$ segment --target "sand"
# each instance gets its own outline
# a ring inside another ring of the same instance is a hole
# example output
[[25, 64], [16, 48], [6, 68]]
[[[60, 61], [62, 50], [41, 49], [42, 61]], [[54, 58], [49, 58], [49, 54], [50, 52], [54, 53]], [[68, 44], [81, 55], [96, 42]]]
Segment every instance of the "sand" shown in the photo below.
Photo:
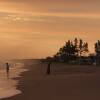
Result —
[[15, 96], [4, 99], [0, 99], [3, 100], [100, 100], [100, 68], [95, 66], [77, 66], [62, 64], [52, 64], [51, 69], [51, 74], [49, 75], [44, 74], [46, 73], [47, 64], [42, 63], [38, 61], [37, 61], [34, 63], [27, 62], [25, 65], [25, 67], [29, 69], [29, 71], [25, 72], [22, 73], [20, 78], [16, 78], [15, 80], [19, 80], [19, 86], [18, 84], [17, 88], [22, 91], [22, 94], [16, 95]]

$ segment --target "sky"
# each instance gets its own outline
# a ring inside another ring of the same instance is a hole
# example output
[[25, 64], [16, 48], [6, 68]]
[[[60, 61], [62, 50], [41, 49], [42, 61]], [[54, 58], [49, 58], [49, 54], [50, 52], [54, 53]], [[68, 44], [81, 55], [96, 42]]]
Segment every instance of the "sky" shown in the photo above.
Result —
[[0, 58], [40, 58], [54, 55], [59, 49], [62, 45], [63, 46], [68, 39], [74, 39], [75, 37], [82, 38], [86, 41], [89, 42], [89, 48], [90, 52], [93, 52], [94, 47], [94, 43], [99, 39], [100, 39], [100, 0], [0, 0]]

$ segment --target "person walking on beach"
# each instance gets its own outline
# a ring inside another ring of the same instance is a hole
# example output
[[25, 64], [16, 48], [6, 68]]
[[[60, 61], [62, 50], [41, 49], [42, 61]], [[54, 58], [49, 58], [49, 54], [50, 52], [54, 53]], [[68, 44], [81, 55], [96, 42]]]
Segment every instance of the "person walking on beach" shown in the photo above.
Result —
[[9, 67], [10, 67], [8, 62], [7, 64], [6, 62], [6, 71], [8, 79], [9, 77]]
[[50, 73], [51, 62], [48, 63], [47, 71], [47, 75], [51, 74]]

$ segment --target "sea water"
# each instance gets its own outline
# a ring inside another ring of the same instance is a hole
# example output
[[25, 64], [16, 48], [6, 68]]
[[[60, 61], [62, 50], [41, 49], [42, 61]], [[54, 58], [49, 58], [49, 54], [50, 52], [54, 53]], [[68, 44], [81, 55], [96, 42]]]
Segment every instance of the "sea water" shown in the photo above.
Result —
[[18, 84], [18, 80], [13, 80], [13, 78], [20, 77], [20, 73], [25, 72], [23, 71], [27, 71], [27, 69], [24, 69], [24, 63], [20, 62], [14, 62], [16, 61], [12, 62], [14, 61], [8, 61], [10, 65], [9, 76], [9, 78], [6, 72], [6, 64], [4, 63], [7, 63], [3, 61], [1, 62], [0, 63], [0, 99], [3, 98], [5, 98], [19, 94], [21, 94], [21, 91], [16, 88], [16, 87]]

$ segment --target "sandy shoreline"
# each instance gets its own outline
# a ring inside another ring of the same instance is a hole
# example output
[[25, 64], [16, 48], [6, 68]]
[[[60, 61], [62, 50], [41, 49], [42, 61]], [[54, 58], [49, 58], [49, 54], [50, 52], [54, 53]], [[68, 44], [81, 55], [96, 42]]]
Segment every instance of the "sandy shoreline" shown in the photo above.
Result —
[[[17, 95], [9, 98], [3, 99], [0, 100], [99, 100], [100, 98], [100, 68], [97, 68], [94, 66], [90, 68], [90, 66], [86, 68], [82, 67], [79, 71], [79, 67], [77, 68], [67, 68], [67, 69], [69, 73], [65, 74], [59, 73], [61, 72], [56, 73], [53, 71], [53, 67], [52, 70], [51, 68], [52, 72], [50, 76], [48, 76], [45, 74], [46, 68], [46, 64], [40, 63], [41, 62], [38, 62], [34, 63], [27, 63], [25, 66], [30, 70], [21, 74], [22, 77], [18, 78], [19, 82], [19, 86], [18, 84], [17, 88], [22, 91], [22, 94]], [[51, 66], [59, 66], [54, 64], [54, 65]], [[81, 71], [83, 72], [81, 75]], [[71, 70], [75, 69], [74, 70], [74, 71]], [[83, 70], [84, 68], [84, 72]], [[58, 69], [57, 71], [59, 71]], [[75, 75], [74, 73], [75, 71]]]

